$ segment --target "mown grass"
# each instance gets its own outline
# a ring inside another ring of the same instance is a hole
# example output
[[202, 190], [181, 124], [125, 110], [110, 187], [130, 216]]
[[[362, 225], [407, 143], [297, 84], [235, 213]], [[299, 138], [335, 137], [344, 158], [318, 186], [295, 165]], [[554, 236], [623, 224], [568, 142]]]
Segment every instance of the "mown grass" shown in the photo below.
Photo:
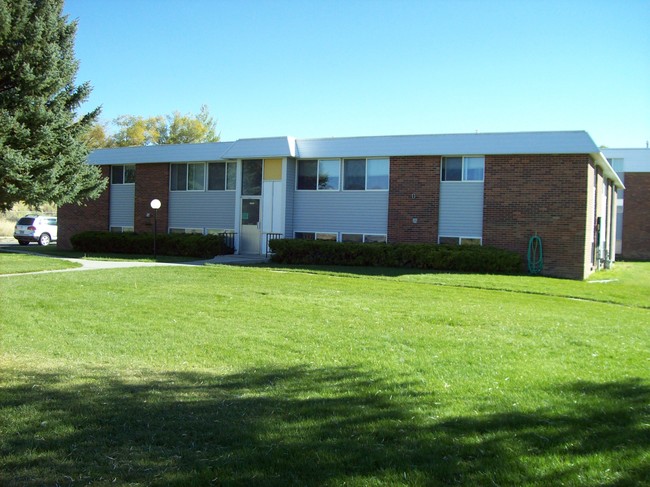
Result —
[[53, 257], [68, 258], [99, 260], [126, 260], [142, 262], [165, 262], [170, 263], [195, 261], [200, 259], [190, 257], [170, 256], [158, 255], [155, 260], [153, 255], [133, 254], [104, 253], [96, 252], [84, 252], [60, 249], [55, 245], [46, 246], [46, 247], [31, 244], [28, 246], [19, 248], [21, 252], [37, 255]]
[[0, 274], [12, 274], [53, 270], [59, 270], [80, 267], [80, 264], [60, 259], [55, 259], [31, 254], [19, 253], [4, 253], [0, 251]]
[[628, 286], [633, 296], [649, 290], [645, 265], [629, 264], [629, 268], [617, 267], [618, 302], [600, 298], [595, 284], [556, 280], [462, 275], [407, 274], [394, 276], [346, 275], [327, 270], [309, 271], [281, 268], [242, 268], [218, 266], [116, 270], [52, 275], [17, 276], [0, 281], [3, 298], [0, 345], [0, 485], [78, 484], [205, 485], [642, 485], [650, 474], [650, 311], [646, 301], [625, 297]]

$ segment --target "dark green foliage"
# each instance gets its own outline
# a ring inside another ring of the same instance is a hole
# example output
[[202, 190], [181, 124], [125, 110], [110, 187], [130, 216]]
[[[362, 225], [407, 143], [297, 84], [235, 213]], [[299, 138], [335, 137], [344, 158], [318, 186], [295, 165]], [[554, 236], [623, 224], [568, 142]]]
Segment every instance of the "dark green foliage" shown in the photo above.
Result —
[[516, 253], [490, 247], [476, 246], [453, 246], [429, 244], [380, 244], [342, 243], [323, 241], [279, 239], [270, 241], [270, 246], [274, 254], [272, 258], [274, 262], [290, 264], [400, 267], [446, 271], [505, 274], [518, 274], [522, 269], [521, 257]]
[[69, 22], [62, 14], [63, 0], [0, 0], [0, 212], [21, 201], [36, 207], [49, 202], [59, 205], [97, 197], [105, 187], [106, 183], [98, 168], [86, 164], [88, 150], [82, 139], [99, 113], [99, 109], [77, 118], [76, 111], [89, 95], [92, 87], [87, 83], [74, 85], [78, 64], [74, 56], [75, 22]]
[[[74, 250], [82, 252], [107, 253], [142, 254], [148, 255], [153, 253], [153, 233], [118, 233], [89, 231], [74, 235], [71, 240]], [[211, 258], [217, 255], [233, 254], [233, 249], [225, 243], [223, 236], [219, 235], [177, 234], [158, 234], [156, 240], [157, 253], [161, 255], [194, 257], [201, 258]]]

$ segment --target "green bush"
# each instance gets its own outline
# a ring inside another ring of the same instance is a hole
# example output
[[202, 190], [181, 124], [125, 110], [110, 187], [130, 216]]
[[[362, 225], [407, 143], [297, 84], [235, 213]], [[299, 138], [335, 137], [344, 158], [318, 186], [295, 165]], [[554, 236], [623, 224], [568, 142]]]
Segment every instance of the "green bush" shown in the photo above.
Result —
[[273, 253], [272, 260], [279, 263], [305, 265], [333, 265], [356, 266], [400, 267], [445, 271], [504, 274], [516, 274], [522, 272], [522, 259], [517, 253], [490, 247], [478, 246], [453, 246], [430, 244], [422, 244], [340, 243], [328, 241], [293, 239], [279, 239], [270, 241], [270, 247]]
[[[74, 250], [85, 252], [108, 253], [153, 254], [153, 233], [132, 233], [128, 232], [122, 233], [87, 231], [75, 235], [70, 239]], [[234, 249], [227, 245], [222, 235], [178, 234], [157, 234], [156, 239], [156, 249], [158, 255], [181, 256], [203, 258], [210, 258], [217, 255], [232, 254]]]

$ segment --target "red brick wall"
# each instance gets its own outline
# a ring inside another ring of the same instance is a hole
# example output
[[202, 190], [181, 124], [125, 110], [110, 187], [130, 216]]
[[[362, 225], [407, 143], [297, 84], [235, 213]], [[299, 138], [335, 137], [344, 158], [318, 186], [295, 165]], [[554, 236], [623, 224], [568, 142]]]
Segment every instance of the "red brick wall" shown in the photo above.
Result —
[[623, 214], [622, 253], [623, 258], [632, 259], [650, 260], [650, 172], [642, 173], [626, 173], [625, 178], [624, 207]]
[[529, 238], [536, 233], [542, 238], [544, 261], [544, 275], [578, 279], [583, 279], [591, 270], [588, 264], [587, 248], [591, 248], [592, 228], [587, 228], [588, 214], [593, 211], [593, 201], [589, 204], [588, 192], [592, 189], [589, 182], [588, 170], [593, 171], [591, 159], [588, 155], [489, 155], [485, 157], [485, 175], [483, 233], [483, 244], [516, 251], [526, 260]]
[[[388, 219], [388, 242], [437, 243], [438, 227], [441, 156], [409, 156], [407, 157], [390, 157], [390, 185]], [[412, 222], [417, 217], [417, 223]]]
[[152, 210], [150, 204], [153, 199], [159, 199], [162, 204], [157, 213], [157, 229], [158, 233], [166, 233], [168, 224], [169, 192], [169, 164], [165, 163], [158, 164], [137, 164], [136, 169], [135, 184], [134, 227], [135, 232], [139, 232], [144, 233], [153, 231], [154, 217], [154, 210]]
[[[62, 249], [68, 250], [72, 249], [70, 238], [76, 234], [85, 231], [107, 231], [109, 228], [109, 199], [110, 191], [108, 186], [97, 200], [88, 200], [80, 205], [74, 204], [69, 204], [59, 207], [57, 212], [58, 220], [58, 235], [57, 246]], [[108, 178], [110, 169], [109, 166], [101, 166], [102, 176]]]

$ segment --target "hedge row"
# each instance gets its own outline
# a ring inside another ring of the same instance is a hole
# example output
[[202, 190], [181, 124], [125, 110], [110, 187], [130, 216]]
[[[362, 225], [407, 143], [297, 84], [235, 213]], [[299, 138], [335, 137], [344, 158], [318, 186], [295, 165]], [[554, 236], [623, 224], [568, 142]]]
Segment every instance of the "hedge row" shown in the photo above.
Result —
[[[153, 254], [153, 233], [124, 233], [90, 231], [77, 234], [70, 238], [74, 250], [84, 252], [143, 254]], [[227, 245], [222, 235], [178, 234], [157, 234], [156, 239], [156, 250], [159, 255], [194, 257], [201, 258], [210, 258], [217, 255], [232, 254], [234, 249]]]
[[273, 252], [272, 260], [279, 263], [305, 265], [333, 265], [356, 266], [400, 267], [446, 271], [504, 274], [517, 274], [522, 272], [522, 260], [519, 254], [491, 247], [477, 246], [455, 246], [427, 244], [342, 243], [327, 241], [292, 239], [280, 239], [270, 241], [270, 247]]

